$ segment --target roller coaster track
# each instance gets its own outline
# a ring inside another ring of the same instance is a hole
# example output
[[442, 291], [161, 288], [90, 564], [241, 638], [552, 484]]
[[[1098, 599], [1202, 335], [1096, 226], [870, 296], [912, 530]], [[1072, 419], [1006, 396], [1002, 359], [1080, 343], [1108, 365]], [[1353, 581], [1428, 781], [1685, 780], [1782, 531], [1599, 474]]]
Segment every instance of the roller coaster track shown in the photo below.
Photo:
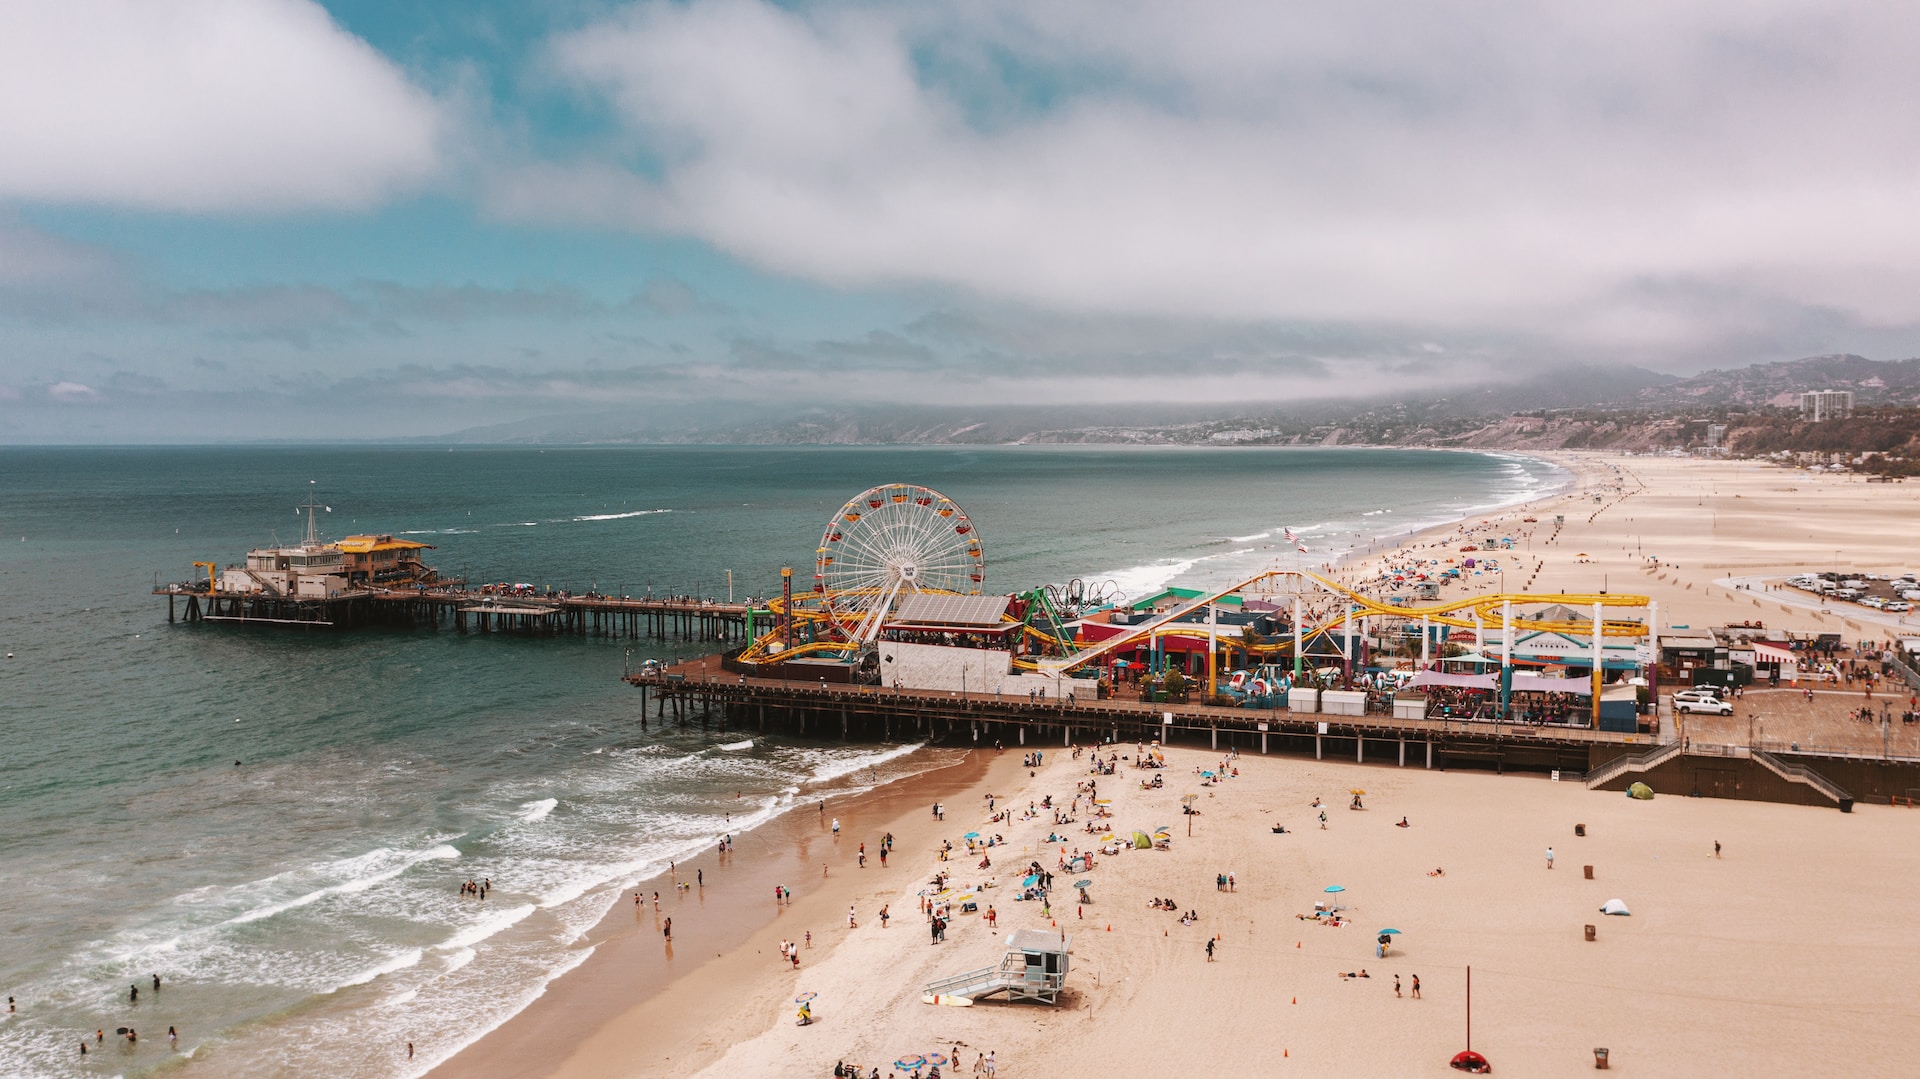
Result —
[[[1271, 570], [1192, 601], [1141, 627], [1070, 655], [1058, 663], [1061, 671], [1076, 669], [1115, 651], [1122, 651], [1154, 637], [1171, 634], [1192, 635], [1206, 627], [1180, 620], [1228, 596], [1270, 579], [1284, 577], [1303, 578], [1347, 602], [1352, 613], [1412, 619], [1458, 628], [1503, 629], [1509, 624], [1502, 618], [1507, 604], [1555, 604], [1584, 607], [1645, 608], [1652, 601], [1641, 595], [1554, 593], [1550, 594], [1502, 593], [1472, 597], [1429, 606], [1398, 606], [1380, 602], [1310, 571]], [[1510, 622], [1516, 630], [1565, 634], [1590, 634], [1594, 629], [1592, 619], [1539, 619], [1516, 616]], [[1648, 632], [1644, 621], [1601, 619], [1602, 637], [1639, 638]], [[1331, 623], [1324, 623], [1311, 632], [1327, 632]]]
[[[1206, 626], [1181, 620], [1224, 598], [1276, 577], [1304, 580], [1345, 601], [1353, 614], [1393, 617], [1458, 628], [1498, 631], [1509, 624], [1503, 617], [1508, 605], [1559, 605], [1581, 608], [1646, 608], [1651, 601], [1647, 596], [1605, 593], [1494, 593], [1425, 606], [1399, 606], [1379, 601], [1313, 572], [1294, 570], [1269, 570], [1210, 594], [1195, 599], [1138, 628], [1077, 652], [1071, 650], [1071, 641], [1025, 623], [1021, 635], [1064, 654], [1054, 658], [1017, 657], [1013, 662], [1018, 669], [1068, 671], [1162, 635], [1204, 633]], [[844, 654], [859, 646], [843, 640], [816, 640], [776, 652], [767, 651], [777, 636], [768, 632], [740, 655], [746, 662], [767, 662], [823, 653]], [[1515, 630], [1585, 636], [1593, 631], [1593, 619], [1539, 619], [1515, 614], [1510, 623]], [[1649, 628], [1642, 620], [1601, 619], [1601, 636], [1608, 638], [1638, 638], [1646, 636]], [[830, 613], [795, 602], [791, 617], [795, 624], [838, 625]], [[1229, 635], [1226, 640], [1253, 653], [1265, 654], [1291, 647], [1290, 643], [1245, 646]], [[1329, 633], [1338, 620], [1330, 619], [1302, 634], [1307, 637]], [[768, 605], [775, 615], [786, 614], [782, 600], [774, 599]]]

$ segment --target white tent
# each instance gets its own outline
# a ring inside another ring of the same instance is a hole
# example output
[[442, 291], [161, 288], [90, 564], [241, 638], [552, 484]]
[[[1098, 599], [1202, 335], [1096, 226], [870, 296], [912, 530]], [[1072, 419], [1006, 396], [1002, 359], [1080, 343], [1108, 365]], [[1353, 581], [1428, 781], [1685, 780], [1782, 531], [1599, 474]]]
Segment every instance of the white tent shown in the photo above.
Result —
[[1621, 899], [1615, 898], [1609, 900], [1599, 909], [1603, 914], [1625, 916], [1630, 916], [1630, 911]]

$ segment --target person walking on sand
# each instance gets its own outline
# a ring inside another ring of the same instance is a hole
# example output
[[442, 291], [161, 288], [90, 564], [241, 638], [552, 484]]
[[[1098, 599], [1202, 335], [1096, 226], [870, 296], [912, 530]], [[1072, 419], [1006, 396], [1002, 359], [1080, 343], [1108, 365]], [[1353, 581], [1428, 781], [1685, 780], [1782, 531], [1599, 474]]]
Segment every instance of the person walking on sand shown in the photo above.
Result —
[[1717, 859], [1721, 858], [1721, 843], [1716, 839], [1713, 843], [1713, 847], [1714, 857]]
[[672, 932], [672, 921], [671, 917], [667, 917], [664, 922], [663, 929], [663, 935], [666, 940], [671, 940]]
[[1412, 974], [1411, 977], [1410, 995], [1412, 999], [1421, 999], [1421, 983], [1417, 974]]
[[1546, 849], [1545, 856], [1546, 864], [1547, 868], [1551, 870], [1554, 866], [1554, 860], [1555, 856], [1553, 848], [1551, 846]]
[[837, 837], [840, 832], [840, 823], [836, 817], [831, 820], [831, 833]]
[[850, 905], [848, 915], [848, 925], [850, 929], [857, 928], [857, 924], [854, 905]]
[[1206, 961], [1210, 963], [1214, 962], [1214, 955], [1216, 943], [1214, 938], [1209, 937], [1206, 944]]
[[1402, 995], [1401, 983], [1399, 975], [1394, 975], [1394, 990], [1396, 998], [1400, 998]]

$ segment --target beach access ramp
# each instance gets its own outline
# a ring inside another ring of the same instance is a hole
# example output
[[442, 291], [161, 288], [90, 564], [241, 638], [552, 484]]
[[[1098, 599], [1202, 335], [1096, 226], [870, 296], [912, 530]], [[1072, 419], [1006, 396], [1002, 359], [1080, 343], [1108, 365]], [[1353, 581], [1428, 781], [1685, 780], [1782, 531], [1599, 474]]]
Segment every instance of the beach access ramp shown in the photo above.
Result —
[[925, 989], [926, 995], [976, 1000], [1004, 991], [1010, 1001], [1035, 1001], [1056, 1005], [1069, 969], [1071, 936], [1026, 928], [1012, 933], [1006, 938], [1003, 958], [997, 967], [987, 967], [930, 982]]

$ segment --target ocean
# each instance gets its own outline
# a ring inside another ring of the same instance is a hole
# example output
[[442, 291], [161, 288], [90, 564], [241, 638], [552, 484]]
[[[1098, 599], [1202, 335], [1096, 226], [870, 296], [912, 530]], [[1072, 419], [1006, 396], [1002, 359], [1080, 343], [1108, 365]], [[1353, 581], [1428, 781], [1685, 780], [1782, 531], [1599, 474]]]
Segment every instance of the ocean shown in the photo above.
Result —
[[[435, 545], [428, 561], [452, 576], [624, 594], [772, 595], [785, 565], [808, 583], [823, 524], [849, 497], [883, 482], [926, 484], [955, 500], [977, 524], [993, 593], [1081, 579], [1089, 590], [1138, 596], [1167, 584], [1227, 584], [1276, 562], [1315, 566], [1429, 525], [1544, 494], [1567, 479], [1553, 465], [1508, 455], [1403, 450], [1020, 447], [724, 447], [500, 448], [365, 447], [0, 449], [0, 861], [0, 991], [18, 998], [18, 1012], [0, 1016], [0, 1076], [319, 1074], [364, 1079], [420, 1073], [452, 1049], [402, 1065], [390, 1049], [407, 1031], [431, 1029], [463, 1045], [501, 1024], [586, 955], [578, 940], [629, 887], [726, 832], [748, 830], [803, 800], [868, 788], [946, 764], [959, 752], [911, 745], [853, 746], [638, 724], [638, 694], [619, 681], [625, 663], [696, 654], [708, 646], [655, 641], [462, 636], [449, 629], [318, 633], [169, 623], [154, 584], [193, 578], [193, 561], [238, 562], [248, 548], [303, 535], [294, 507], [316, 492], [323, 536], [392, 531]], [[488, 877], [495, 889], [484, 905], [460, 896], [459, 882]], [[83, 1059], [77, 1042], [105, 1029], [108, 1044]], [[141, 1031], [137, 1049], [112, 1036], [125, 1025]]]

